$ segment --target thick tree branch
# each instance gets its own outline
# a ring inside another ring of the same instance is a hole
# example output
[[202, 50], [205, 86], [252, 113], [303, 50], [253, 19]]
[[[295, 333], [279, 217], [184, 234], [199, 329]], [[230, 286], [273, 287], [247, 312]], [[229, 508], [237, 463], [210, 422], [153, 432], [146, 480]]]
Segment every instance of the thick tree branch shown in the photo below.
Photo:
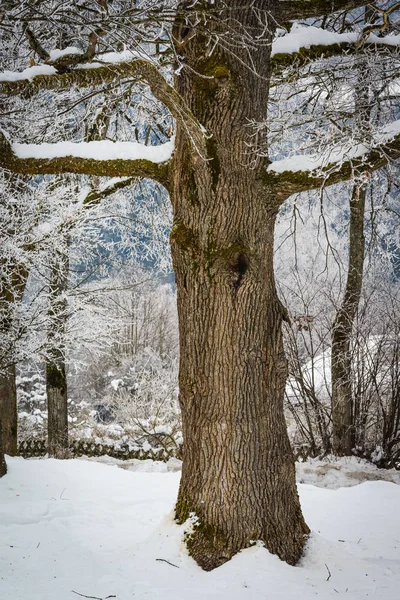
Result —
[[278, 14], [281, 21], [289, 21], [299, 19], [307, 19], [307, 18], [324, 16], [338, 11], [355, 9], [366, 5], [368, 2], [364, 0], [285, 0], [278, 3]]
[[325, 167], [318, 169], [318, 173], [313, 175], [312, 171], [286, 171], [279, 173], [269, 170], [266, 175], [266, 181], [275, 188], [279, 204], [293, 194], [328, 186], [352, 179], [365, 173], [369, 173], [383, 167], [393, 160], [400, 158], [400, 133], [389, 142], [385, 143], [385, 145], [374, 149], [358, 158], [354, 158], [346, 161], [336, 168], [334, 164], [330, 164]]
[[[327, 59], [332, 57], [353, 55], [361, 52], [357, 43], [349, 42], [327, 45], [313, 45], [307, 48], [302, 47], [298, 52], [288, 53], [277, 53], [271, 58], [272, 63], [273, 75], [277, 76], [288, 68], [293, 67], [300, 68], [308, 64], [312, 61]], [[364, 50], [380, 51], [387, 54], [400, 56], [400, 50], [399, 46], [386, 44], [376, 44], [372, 42], [367, 42], [362, 45]]]
[[61, 90], [76, 87], [80, 88], [100, 86], [107, 83], [118, 81], [131, 77], [135, 77], [148, 85], [155, 97], [169, 109], [174, 118], [182, 124], [188, 135], [194, 147], [204, 158], [207, 154], [203, 130], [176, 90], [166, 81], [156, 66], [143, 59], [138, 59], [127, 62], [107, 65], [85, 69], [76, 69], [69, 73], [45, 75], [39, 75], [30, 80], [26, 79], [14, 81], [0, 81], [0, 94], [11, 95], [20, 94], [30, 96], [35, 94], [42, 90]]
[[28, 175], [51, 174], [64, 174], [68, 173], [110, 177], [121, 177], [125, 176], [132, 177], [150, 178], [162, 184], [168, 190], [170, 186], [171, 162], [155, 163], [146, 159], [122, 159], [100, 160], [70, 156], [54, 158], [20, 158], [15, 155], [10, 144], [2, 132], [0, 130], [0, 167], [9, 170], [14, 173]]

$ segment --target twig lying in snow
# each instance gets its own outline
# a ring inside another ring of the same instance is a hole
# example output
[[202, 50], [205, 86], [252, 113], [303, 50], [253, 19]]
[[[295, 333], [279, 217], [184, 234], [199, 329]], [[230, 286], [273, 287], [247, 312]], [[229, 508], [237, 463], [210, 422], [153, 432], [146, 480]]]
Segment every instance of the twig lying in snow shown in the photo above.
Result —
[[180, 567], [172, 563], [165, 559], [159, 558], [157, 558], [156, 561], [160, 561], [165, 562], [170, 565], [174, 567], [178, 568]]
[[103, 599], [103, 598], [82, 594], [73, 590], [70, 590], [74, 593], [82, 597], [95, 600], [105, 600], [112, 598], [116, 598], [116, 595], [111, 595], [107, 596]]
[[326, 580], [326, 581], [330, 581], [329, 580], [331, 577], [331, 573], [326, 563], [325, 562], [325, 566], [328, 572], [328, 576]]

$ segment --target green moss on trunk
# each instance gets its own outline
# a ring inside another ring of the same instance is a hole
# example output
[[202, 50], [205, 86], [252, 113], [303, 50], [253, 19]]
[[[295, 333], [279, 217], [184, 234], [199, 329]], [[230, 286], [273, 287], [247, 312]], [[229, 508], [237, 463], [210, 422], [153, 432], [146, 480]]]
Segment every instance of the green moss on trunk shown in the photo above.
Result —
[[65, 373], [63, 369], [59, 369], [56, 365], [52, 363], [48, 363], [46, 369], [47, 385], [52, 388], [58, 389], [63, 395], [66, 391], [66, 380]]

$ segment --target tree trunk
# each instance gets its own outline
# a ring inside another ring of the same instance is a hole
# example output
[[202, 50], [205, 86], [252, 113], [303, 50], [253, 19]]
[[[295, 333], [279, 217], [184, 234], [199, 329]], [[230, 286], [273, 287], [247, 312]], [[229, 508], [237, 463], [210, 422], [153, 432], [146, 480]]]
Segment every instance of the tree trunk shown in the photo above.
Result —
[[66, 458], [68, 455], [68, 417], [66, 372], [64, 358], [60, 352], [57, 360], [54, 350], [51, 361], [47, 361], [46, 368], [46, 382], [48, 409], [48, 452], [50, 456], [57, 458]]
[[9, 263], [4, 259], [1, 265], [3, 272], [0, 284], [0, 328], [2, 335], [0, 346], [0, 414], [2, 418], [1, 427], [2, 431], [3, 449], [6, 454], [17, 455], [17, 436], [18, 432], [17, 421], [17, 403], [15, 353], [15, 340], [18, 335], [18, 328], [14, 330], [15, 320], [14, 312], [16, 307], [22, 300], [29, 272], [26, 266], [21, 264]]
[[[262, 175], [268, 160], [249, 154], [250, 120], [264, 120], [268, 97], [269, 59], [270, 48], [267, 44], [252, 56], [259, 77], [230, 55], [216, 51], [208, 58], [206, 43], [197, 35], [191, 40], [187, 26], [176, 27], [177, 50], [192, 69], [184, 69], [176, 79], [176, 87], [209, 135], [207, 161], [192, 151], [182, 130], [178, 127], [176, 143], [176, 171], [172, 195], [174, 222], [171, 234], [171, 246], [177, 287], [180, 330], [180, 369], [179, 380], [184, 442], [184, 460], [176, 513], [177, 520], [183, 523], [193, 512], [199, 519], [187, 540], [188, 550], [202, 568], [210, 570], [229, 560], [233, 554], [261, 539], [268, 549], [292, 565], [301, 557], [308, 529], [302, 516], [295, 480], [294, 461], [288, 438], [283, 409], [283, 399], [287, 369], [283, 348], [281, 328], [284, 311], [276, 293], [273, 268], [273, 246], [274, 224], [280, 203], [264, 183]], [[260, 26], [249, 7], [240, 8], [240, 22], [256, 31]], [[234, 6], [227, 18], [236, 16]]]
[[46, 383], [48, 414], [48, 451], [50, 456], [57, 458], [66, 458], [68, 454], [68, 420], [67, 385], [65, 359], [65, 331], [67, 316], [67, 304], [65, 294], [68, 283], [69, 266], [68, 249], [68, 240], [66, 240], [64, 252], [57, 252], [52, 268], [50, 288], [49, 324], [47, 357], [46, 364]]
[[4, 475], [5, 475], [7, 471], [7, 467], [4, 454], [4, 448], [2, 444], [2, 417], [0, 412], [0, 478]]
[[361, 294], [363, 275], [365, 238], [364, 237], [364, 223], [366, 188], [354, 186], [350, 202], [349, 263], [345, 292], [342, 304], [336, 316], [332, 332], [332, 353], [331, 362], [332, 386], [333, 452], [339, 456], [351, 455], [354, 444], [354, 434], [352, 402], [352, 378], [351, 337], [353, 329], [353, 323], [357, 313]]
[[[352, 379], [351, 339], [354, 321], [357, 314], [360, 300], [363, 278], [365, 237], [364, 236], [364, 226], [366, 191], [366, 182], [362, 185], [356, 183], [353, 188], [350, 204], [349, 249], [348, 273], [343, 301], [337, 313], [332, 330], [332, 354], [331, 358], [332, 400], [333, 450], [338, 456], [351, 455], [355, 440], [353, 406]], [[356, 135], [369, 130], [371, 111], [371, 101], [369, 97], [370, 84], [369, 79], [370, 72], [365, 61], [360, 62], [355, 92], [355, 117]], [[372, 12], [371, 7], [365, 7], [365, 21], [369, 23]]]
[[0, 375], [0, 404], [1, 424], [2, 446], [4, 453], [13, 456], [17, 454], [17, 405], [16, 382], [16, 369], [14, 364], [4, 367], [3, 374]]

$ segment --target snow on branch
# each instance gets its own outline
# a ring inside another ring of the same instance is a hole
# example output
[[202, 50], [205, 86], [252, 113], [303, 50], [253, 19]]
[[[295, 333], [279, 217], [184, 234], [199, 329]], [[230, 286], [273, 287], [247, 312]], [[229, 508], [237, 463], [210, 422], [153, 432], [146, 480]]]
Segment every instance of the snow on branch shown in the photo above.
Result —
[[369, 146], [362, 144], [349, 148], [336, 148], [325, 154], [319, 155], [296, 155], [269, 164], [267, 176], [273, 186], [279, 186], [280, 199], [288, 197], [294, 193], [314, 189], [348, 180], [354, 177], [379, 169], [391, 161], [400, 158], [400, 119], [382, 128], [376, 133], [373, 143]]
[[356, 54], [362, 42], [363, 49], [370, 49], [375, 51], [378, 47], [383, 51], [399, 55], [400, 51], [400, 35], [390, 35], [380, 38], [374, 34], [370, 34], [364, 38], [357, 32], [352, 32], [341, 34], [320, 29], [316, 27], [309, 27], [295, 24], [289, 34], [274, 40], [272, 47], [272, 66], [275, 77], [290, 66], [300, 67], [312, 61], [338, 56]]
[[[57, 62], [66, 56], [70, 57], [75, 55], [80, 57], [81, 53], [78, 48], [72, 47], [68, 47], [62, 50], [56, 49], [50, 51], [49, 60], [44, 64], [34, 66], [27, 68], [20, 72], [16, 71], [5, 71], [0, 73], [0, 82], [10, 82], [26, 80], [31, 80], [40, 75], [53, 75], [60, 74], [57, 70]], [[74, 71], [96, 69], [103, 66], [110, 65], [116, 65], [124, 63], [131, 63], [137, 60], [150, 61], [143, 54], [129, 50], [125, 50], [121, 52], [108, 52], [103, 54], [94, 62], [90, 62], [76, 65]], [[58, 89], [46, 87], [45, 89]]]
[[165, 79], [155, 64], [141, 58], [136, 58], [126, 62], [118, 62], [129, 57], [124, 53], [109, 53], [109, 56], [103, 55], [102, 60], [109, 63], [103, 65], [99, 63], [89, 63], [66, 73], [43, 73], [36, 70], [54, 68], [46, 65], [25, 69], [25, 79], [20, 78], [21, 73], [6, 72], [0, 75], [0, 94], [11, 95], [22, 94], [26, 96], [31, 96], [42, 90], [61, 90], [76, 87], [80, 88], [101, 86], [105, 84], [130, 78], [140, 81], [148, 85], [156, 98], [168, 108], [174, 118], [182, 125], [195, 149], [203, 157], [207, 156], [205, 141], [204, 130], [195, 118], [179, 94]]
[[[302, 49], [308, 49], [314, 46], [323, 46], [356, 44], [360, 39], [360, 34], [357, 32], [337, 33], [322, 29], [318, 27], [294, 24], [291, 29], [290, 33], [276, 39], [272, 45], [272, 57], [279, 54], [288, 54], [297, 53]], [[371, 32], [364, 40], [364, 43], [375, 45], [385, 45], [389, 46], [400, 47], [400, 35], [388, 35], [384, 37], [379, 37]]]
[[71, 173], [110, 177], [134, 177], [151, 178], [160, 183], [168, 189], [170, 181], [171, 160], [173, 149], [173, 141], [157, 146], [146, 146], [132, 142], [120, 142], [116, 143], [107, 141], [82, 143], [62, 142], [54, 144], [10, 144], [3, 132], [0, 131], [0, 167], [21, 174], [56, 174]]
[[146, 146], [143, 144], [135, 142], [124, 142], [102, 141], [82, 142], [76, 143], [68, 141], [64, 141], [56, 143], [28, 144], [13, 143], [11, 147], [15, 155], [21, 159], [29, 158], [40, 159], [49, 159], [65, 157], [72, 157], [90, 159], [101, 161], [126, 160], [147, 160], [157, 164], [162, 163], [171, 159], [174, 148], [174, 138], [169, 142], [155, 146]]

